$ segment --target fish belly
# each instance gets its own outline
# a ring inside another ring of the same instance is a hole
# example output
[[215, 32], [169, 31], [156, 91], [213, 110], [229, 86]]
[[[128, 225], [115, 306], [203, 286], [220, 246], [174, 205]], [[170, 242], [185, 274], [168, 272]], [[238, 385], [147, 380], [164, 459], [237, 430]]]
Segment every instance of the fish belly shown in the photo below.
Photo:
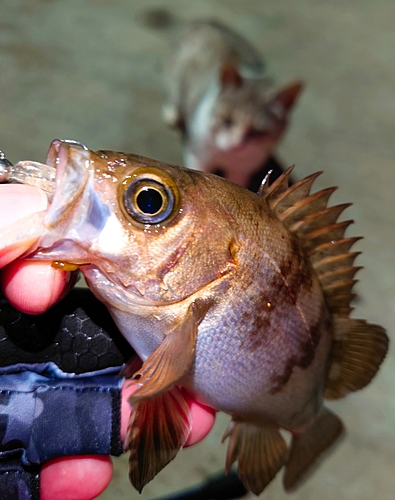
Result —
[[[194, 392], [200, 396], [202, 401], [217, 409], [246, 420], [260, 421], [264, 424], [268, 422], [287, 429], [298, 427], [311, 419], [319, 410], [322, 404], [329, 354], [332, 343], [329, 315], [319, 297], [315, 299], [310, 293], [305, 296], [305, 303], [309, 301], [314, 307], [301, 316], [300, 307], [289, 305], [284, 309], [279, 306], [271, 314], [270, 324], [263, 312], [258, 318], [249, 307], [234, 308], [236, 313], [228, 312], [220, 329], [214, 327], [215, 319], [222, 314], [217, 310], [207, 317], [200, 326], [194, 366], [191, 371], [190, 384]], [[310, 327], [305, 326], [307, 321]]]

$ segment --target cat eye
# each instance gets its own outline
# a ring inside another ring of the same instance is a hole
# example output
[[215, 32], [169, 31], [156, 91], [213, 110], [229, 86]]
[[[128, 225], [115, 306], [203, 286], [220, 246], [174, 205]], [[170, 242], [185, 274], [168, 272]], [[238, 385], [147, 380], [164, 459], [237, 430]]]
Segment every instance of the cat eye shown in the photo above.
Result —
[[154, 167], [139, 168], [123, 182], [122, 207], [124, 213], [135, 222], [142, 224], [158, 224], [170, 220], [175, 214], [178, 207], [179, 193], [174, 181], [164, 172]]
[[233, 122], [234, 123], [232, 118], [230, 117], [225, 117], [223, 121], [224, 125], [228, 128], [231, 128], [229, 127], [233, 126]]

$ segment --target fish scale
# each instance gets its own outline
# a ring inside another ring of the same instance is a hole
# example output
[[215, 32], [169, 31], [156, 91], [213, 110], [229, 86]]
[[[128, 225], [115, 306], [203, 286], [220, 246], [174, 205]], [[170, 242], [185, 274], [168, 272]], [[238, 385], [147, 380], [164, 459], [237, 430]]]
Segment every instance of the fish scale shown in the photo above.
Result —
[[[191, 417], [183, 390], [217, 410], [229, 412], [232, 420], [224, 436], [228, 439], [227, 470], [236, 460], [242, 481], [253, 493], [259, 494], [282, 468], [285, 490], [293, 490], [319, 456], [337, 440], [344, 430], [341, 420], [324, 406], [324, 397], [334, 400], [366, 386], [375, 375], [387, 351], [388, 339], [382, 327], [349, 317], [356, 271], [352, 246], [359, 238], [346, 238], [345, 232], [351, 221], [337, 222], [346, 205], [327, 206], [333, 188], [309, 194], [317, 173], [288, 188], [291, 168], [269, 186], [267, 178], [257, 195], [216, 176], [169, 165], [136, 155], [101, 151], [95, 153], [80, 144], [56, 140], [50, 148], [46, 168], [56, 168], [56, 186], [48, 209], [2, 230], [0, 238], [0, 259], [19, 244], [29, 242], [31, 259], [80, 268], [95, 296], [105, 304], [119, 329], [144, 362], [140, 368], [131, 365], [124, 371], [138, 387], [130, 400], [133, 410], [130, 418], [127, 444], [130, 451], [129, 479], [139, 491], [180, 451], [190, 433]], [[289, 446], [280, 431], [290, 432]]]

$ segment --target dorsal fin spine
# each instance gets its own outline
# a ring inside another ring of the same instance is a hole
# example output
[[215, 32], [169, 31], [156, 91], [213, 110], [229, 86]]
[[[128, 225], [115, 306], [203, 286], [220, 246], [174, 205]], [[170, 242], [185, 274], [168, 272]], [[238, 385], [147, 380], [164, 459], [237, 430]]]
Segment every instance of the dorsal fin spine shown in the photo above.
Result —
[[[352, 296], [352, 287], [355, 282], [354, 277], [359, 268], [353, 266], [354, 260], [358, 253], [349, 251], [352, 246], [359, 238], [344, 239], [344, 233], [351, 221], [338, 222], [339, 215], [351, 204], [346, 203], [328, 207], [328, 200], [336, 188], [332, 187], [324, 189], [312, 194], [310, 192], [313, 182], [322, 172], [312, 174], [289, 188], [289, 177], [293, 167], [291, 167], [268, 188], [265, 196], [269, 206], [286, 227], [298, 237], [304, 250], [308, 254], [322, 286], [325, 296], [332, 296], [338, 291], [340, 295], [349, 293], [348, 303], [342, 302], [343, 307], [350, 307]], [[340, 240], [344, 252], [339, 254], [336, 244]], [[325, 257], [314, 258], [316, 250], [321, 257], [323, 246]]]
[[265, 196], [270, 208], [275, 203], [278, 197], [283, 193], [289, 189], [289, 178], [291, 173], [294, 168], [294, 164], [286, 170], [281, 176], [277, 178], [269, 188]]
[[272, 169], [270, 170], [269, 170], [262, 181], [257, 194], [260, 196], [265, 197], [267, 194], [269, 188], [270, 178], [273, 171]]

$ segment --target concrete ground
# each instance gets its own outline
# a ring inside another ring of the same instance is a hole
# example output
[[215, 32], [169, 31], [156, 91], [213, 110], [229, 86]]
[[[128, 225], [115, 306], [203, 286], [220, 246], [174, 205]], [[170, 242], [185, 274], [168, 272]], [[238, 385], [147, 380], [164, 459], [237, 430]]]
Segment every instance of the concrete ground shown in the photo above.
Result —
[[[317, 170], [325, 170], [316, 187], [336, 185], [340, 187], [332, 202], [353, 202], [346, 215], [357, 221], [348, 234], [365, 236], [357, 248], [363, 252], [357, 262], [366, 268], [359, 273], [357, 309], [355, 315], [383, 325], [392, 338], [395, 321], [395, 262], [394, 199], [395, 177], [395, 3], [390, 0], [333, 0], [264, 0], [169, 0], [166, 4], [185, 19], [215, 16], [247, 35], [265, 55], [270, 73], [281, 83], [300, 77], [306, 82], [306, 90], [294, 114], [292, 125], [278, 153], [286, 164], [296, 163], [296, 176], [300, 178]], [[161, 123], [160, 110], [163, 99], [160, 64], [168, 49], [164, 38], [141, 27], [136, 20], [136, 12], [158, 3], [150, 0], [2, 0], [0, 6], [0, 146], [13, 161], [24, 159], [43, 160], [52, 138], [74, 138], [94, 149], [111, 149], [142, 154], [166, 161], [181, 163], [180, 144], [177, 134], [166, 129]], [[347, 437], [306, 483], [290, 499], [389, 500], [395, 498], [395, 354], [393, 341], [382, 371], [367, 389], [329, 406], [344, 420], [348, 430]], [[196, 483], [223, 467], [225, 447], [219, 443], [228, 417], [220, 417], [213, 433], [200, 445], [183, 451], [144, 491], [142, 499], [158, 498]], [[126, 458], [116, 459], [114, 481], [100, 499], [131, 499], [139, 496], [128, 484]], [[261, 497], [268, 500], [289, 498], [282, 490], [280, 474]]]

